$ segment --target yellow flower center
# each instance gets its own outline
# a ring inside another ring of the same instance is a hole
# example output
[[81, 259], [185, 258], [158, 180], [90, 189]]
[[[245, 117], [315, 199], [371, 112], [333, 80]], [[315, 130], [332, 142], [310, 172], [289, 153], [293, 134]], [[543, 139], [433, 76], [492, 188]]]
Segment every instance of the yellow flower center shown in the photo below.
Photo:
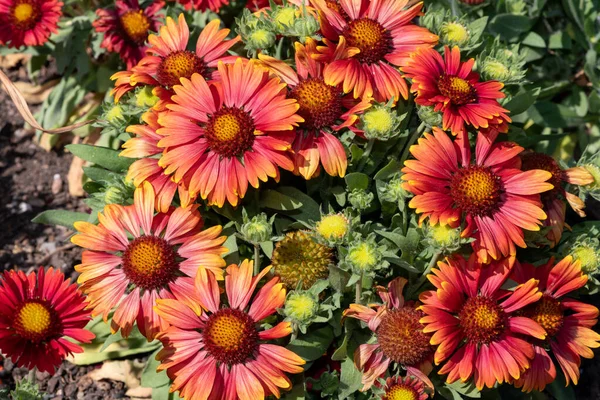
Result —
[[230, 365], [241, 363], [245, 361], [253, 354], [257, 347], [258, 343], [258, 333], [255, 327], [255, 323], [249, 315], [241, 310], [225, 308], [218, 311], [209, 317], [203, 332], [204, 342], [206, 347], [209, 352], [217, 361]]
[[147, 39], [148, 35], [148, 31], [150, 28], [150, 21], [141, 9], [139, 10], [132, 10], [128, 11], [121, 16], [120, 17], [121, 26], [131, 41], [139, 45], [143, 44]]
[[360, 61], [369, 64], [375, 63], [383, 59], [390, 51], [392, 47], [392, 40], [390, 35], [380, 23], [374, 20], [367, 18], [361, 18], [361, 19], [350, 21], [347, 27], [344, 29], [343, 34], [347, 41], [349, 46], [358, 48], [361, 52], [355, 57]]
[[457, 206], [469, 214], [476, 215], [484, 215], [488, 216], [494, 213], [500, 200], [502, 189], [500, 180], [488, 167], [474, 166], [469, 166], [456, 172], [452, 178], [450, 185], [450, 189], [451, 195]]
[[559, 301], [545, 294], [540, 300], [529, 307], [525, 310], [524, 315], [530, 318], [542, 326], [546, 331], [549, 337], [553, 337], [559, 332], [564, 320], [564, 315]]
[[451, 22], [444, 25], [442, 29], [442, 33], [447, 41], [448, 42], [460, 45], [468, 41], [469, 37], [469, 33], [466, 27], [459, 23], [455, 22]]
[[32, 301], [24, 304], [17, 312], [15, 318], [15, 331], [21, 336], [34, 341], [38, 341], [44, 339], [50, 330], [52, 323], [52, 313], [46, 306], [38, 302]]
[[364, 242], [350, 249], [348, 253], [348, 259], [352, 264], [354, 266], [362, 270], [369, 270], [377, 266], [379, 260], [376, 253], [376, 249], [368, 242]]
[[431, 237], [438, 245], [443, 246], [448, 246], [453, 244], [457, 242], [460, 236], [459, 231], [447, 225], [438, 225], [440, 224], [430, 227], [430, 233]]
[[129, 244], [122, 257], [122, 262], [124, 273], [133, 284], [140, 287], [148, 290], [155, 289], [162, 287], [171, 281], [179, 269], [176, 251], [164, 239], [153, 236], [141, 236]]
[[386, 390], [385, 396], [386, 400], [418, 400], [418, 395], [413, 388], [405, 386], [406, 385], [397, 384]]
[[250, 114], [236, 107], [223, 107], [210, 118], [206, 128], [206, 137], [212, 150], [224, 157], [232, 157], [240, 155], [247, 150], [251, 148], [254, 141], [254, 122]]
[[438, 88], [443, 96], [448, 97], [453, 105], [462, 105], [475, 102], [477, 101], [477, 94], [473, 85], [467, 81], [456, 76], [443, 74], [438, 81]]
[[317, 280], [328, 278], [329, 266], [333, 261], [333, 251], [328, 247], [315, 242], [306, 232], [300, 231], [288, 232], [282, 241], [277, 242], [273, 253], [271, 262], [274, 268], [275, 275], [279, 276], [282, 282], [289, 289], [295, 289], [301, 280], [303, 289], [309, 289]]
[[327, 240], [340, 240], [345, 236], [349, 229], [349, 221], [344, 215], [340, 214], [335, 214], [322, 217], [321, 221], [317, 223], [316, 230], [318, 234]]
[[371, 110], [365, 113], [363, 117], [364, 129], [371, 132], [375, 132], [381, 135], [387, 133], [393, 128], [394, 124], [394, 119], [389, 109], [383, 107], [379, 107]]
[[290, 97], [296, 99], [299, 105], [298, 114], [305, 118], [304, 126], [310, 129], [318, 129], [324, 127], [331, 127], [342, 114], [342, 93], [341, 89], [326, 84], [322, 78], [310, 78], [301, 82], [290, 92]]
[[180, 78], [190, 78], [195, 73], [203, 74], [206, 69], [204, 62], [194, 53], [190, 51], [176, 51], [163, 58], [157, 70], [157, 79], [162, 86], [171, 87], [180, 84]]
[[506, 316], [503, 310], [493, 299], [482, 296], [470, 297], [465, 303], [459, 314], [460, 325], [467, 339], [472, 342], [479, 344], [487, 344], [497, 339], [503, 333], [506, 328]]
[[11, 7], [9, 16], [12, 16], [11, 21], [13, 26], [20, 30], [28, 30], [34, 27], [40, 18], [41, 14], [39, 8], [36, 3], [35, 3], [30, 0], [17, 0], [15, 4]]
[[286, 315], [290, 316], [297, 320], [302, 321], [306, 321], [314, 315], [317, 308], [317, 304], [311, 295], [304, 293], [299, 293], [293, 292], [288, 298], [285, 303], [285, 311]]
[[432, 349], [430, 345], [430, 335], [423, 332], [423, 325], [418, 321], [423, 317], [423, 313], [411, 307], [405, 307], [398, 309], [390, 310], [384, 315], [376, 332], [377, 340], [384, 354], [392, 360], [405, 366], [409, 366], [418, 365], [432, 353]]
[[575, 260], [580, 262], [582, 271], [587, 274], [595, 272], [597, 270], [600, 263], [600, 255], [597, 249], [591, 246], [584, 244], [574, 248], [571, 253], [574, 259]]

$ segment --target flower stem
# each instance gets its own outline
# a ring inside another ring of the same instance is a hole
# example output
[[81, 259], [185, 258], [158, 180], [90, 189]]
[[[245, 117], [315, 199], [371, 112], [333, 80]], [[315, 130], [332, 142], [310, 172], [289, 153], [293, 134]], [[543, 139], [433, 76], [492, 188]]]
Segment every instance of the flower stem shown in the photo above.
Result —
[[260, 271], [260, 260], [261, 256], [260, 255], [260, 250], [259, 245], [260, 244], [256, 243], [254, 245], [254, 275], [258, 275], [258, 274]]
[[364, 152], [361, 158], [361, 160], [359, 164], [357, 169], [358, 171], [362, 171], [368, 161], [368, 157], [369, 157], [373, 149], [375, 141], [375, 139], [369, 139]]
[[399, 161], [403, 164], [406, 159], [408, 158], [409, 152], [410, 147], [415, 143], [425, 129], [426, 125], [423, 121], [417, 129], [411, 136], [405, 146], [402, 155]]
[[355, 303], [357, 304], [361, 304], [362, 290], [363, 273], [362, 275], [361, 273], [360, 279], [356, 282], [355, 291]]
[[411, 295], [416, 294], [427, 279], [427, 275], [431, 272], [431, 270], [436, 264], [440, 257], [441, 257], [442, 253], [441, 251], [437, 251], [432, 257], [428, 265], [419, 279], [413, 286], [413, 288], [410, 292]]

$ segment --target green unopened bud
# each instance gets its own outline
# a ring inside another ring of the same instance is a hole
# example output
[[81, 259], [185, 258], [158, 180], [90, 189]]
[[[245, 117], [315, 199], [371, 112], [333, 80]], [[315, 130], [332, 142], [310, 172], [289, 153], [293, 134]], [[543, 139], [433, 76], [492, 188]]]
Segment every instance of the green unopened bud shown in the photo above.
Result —
[[256, 29], [250, 33], [247, 39], [246, 43], [246, 47], [253, 50], [266, 49], [271, 47], [275, 44], [276, 36], [274, 33], [266, 29]]
[[320, 28], [319, 21], [313, 16], [309, 14], [298, 18], [294, 22], [293, 33], [304, 43], [308, 37], [315, 39], [319, 38], [317, 34]]
[[486, 61], [482, 67], [482, 71], [488, 78], [493, 80], [504, 81], [510, 77], [510, 71], [508, 67], [504, 64], [499, 61], [493, 59]]
[[315, 230], [319, 238], [328, 243], [329, 244], [338, 244], [344, 241], [350, 230], [350, 221], [345, 215], [340, 213], [323, 216], [321, 219], [316, 225]]
[[436, 126], [442, 126], [442, 113], [434, 111], [434, 107], [430, 106], [417, 106], [417, 113], [421, 121], [425, 123], [429, 128]]
[[526, 14], [527, 3], [525, 1], [521, 0], [505, 0], [506, 10], [507, 8], [508, 13], [516, 15], [522, 15]]
[[280, 33], [282, 33], [293, 26], [295, 22], [296, 18], [297, 9], [293, 7], [277, 7], [273, 13], [271, 14], [271, 18], [277, 31]]
[[348, 199], [351, 205], [356, 209], [360, 211], [365, 210], [369, 208], [374, 198], [374, 194], [361, 189], [355, 189], [348, 195]]
[[583, 165], [583, 169], [584, 168], [591, 174], [594, 179], [594, 182], [586, 186], [586, 189], [591, 190], [596, 190], [600, 189], [600, 169], [597, 165], [593, 164], [589, 164]]
[[431, 226], [428, 231], [428, 236], [431, 240], [432, 244], [436, 247], [447, 249], [456, 246], [460, 239], [460, 233], [459, 229], [453, 228], [447, 225], [439, 225]]
[[290, 319], [304, 324], [308, 323], [317, 315], [319, 308], [318, 297], [306, 291], [291, 291], [288, 295], [284, 307], [284, 315]]
[[248, 221], [244, 223], [241, 227], [240, 232], [246, 239], [252, 242], [258, 243], [266, 241], [271, 239], [272, 233], [272, 225], [265, 214], [261, 213], [253, 217]]
[[395, 111], [391, 109], [390, 105], [374, 105], [363, 114], [361, 118], [362, 125], [361, 128], [364, 132], [364, 134], [367, 139], [388, 140], [394, 137], [399, 133], [398, 128], [401, 122], [404, 117], [400, 117]]
[[128, 194], [124, 192], [123, 188], [116, 186], [108, 187], [104, 193], [104, 203], [108, 205], [109, 204], [123, 204], [127, 198]]
[[379, 196], [382, 201], [385, 201], [395, 203], [402, 201], [407, 198], [413, 195], [402, 187], [403, 181], [400, 175], [392, 179], [387, 183], [383, 187]]
[[106, 112], [104, 116], [104, 119], [110, 123], [117, 123], [119, 119], [120, 120], [124, 120], [123, 110], [122, 106], [118, 104], [116, 104], [106, 111]]
[[351, 245], [345, 258], [346, 264], [350, 266], [355, 274], [361, 274], [370, 272], [378, 268], [382, 263], [382, 253], [379, 247], [374, 240], [362, 240]]
[[600, 266], [600, 246], [598, 246], [598, 240], [587, 239], [581, 242], [576, 243], [571, 250], [571, 254], [574, 260], [581, 262], [581, 268], [584, 273], [589, 274], [596, 272]]
[[440, 29], [440, 42], [449, 45], [454, 45], [461, 46], [467, 43], [470, 38], [470, 34], [468, 28], [463, 24], [459, 22], [444, 22]]
[[496, 41], [491, 47], [489, 52], [486, 51], [481, 54], [478, 60], [478, 70], [481, 71], [482, 77], [486, 80], [496, 80], [506, 84], [517, 84], [521, 83], [525, 76], [525, 57], [520, 53], [517, 45], [512, 45], [511, 47], [507, 47]]
[[158, 102], [159, 98], [153, 94], [151, 86], [145, 86], [137, 91], [135, 97], [135, 102], [136, 106], [141, 107], [145, 107], [149, 108], [154, 106]]

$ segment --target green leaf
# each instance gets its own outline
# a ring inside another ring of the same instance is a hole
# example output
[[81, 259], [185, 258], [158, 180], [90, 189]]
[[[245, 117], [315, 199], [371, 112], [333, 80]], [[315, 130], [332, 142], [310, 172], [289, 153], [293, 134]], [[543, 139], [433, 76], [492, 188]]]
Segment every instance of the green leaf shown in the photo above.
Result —
[[260, 242], [259, 244], [262, 250], [269, 259], [272, 257], [273, 249], [274, 249], [273, 242], [271, 241], [262, 241], [264, 242]]
[[392, 159], [389, 163], [377, 172], [374, 177], [375, 180], [385, 180], [400, 172], [402, 165], [398, 160]]
[[537, 87], [532, 90], [528, 90], [524, 89], [517, 93], [504, 107], [509, 110], [512, 116], [520, 114], [524, 112], [531, 107], [536, 100], [540, 92], [540, 88]]
[[544, 40], [538, 33], [534, 32], [529, 32], [526, 37], [522, 40], [522, 44], [527, 45], [533, 47], [542, 48], [546, 48], [546, 43]]
[[83, 170], [86, 176], [92, 180], [96, 182], [106, 182], [113, 179], [119, 175], [115, 173], [103, 168], [93, 167], [84, 167]]
[[308, 225], [310, 221], [319, 221], [321, 216], [319, 204], [309, 196], [296, 188], [288, 186], [278, 188], [278, 191], [283, 194], [298, 201], [302, 204], [301, 208], [290, 211], [284, 211], [285, 214], [301, 222], [306, 225]]
[[551, 34], [548, 40], [548, 49], [571, 49], [572, 45], [571, 39], [567, 33], [562, 31], [558, 31]]
[[529, 31], [532, 27], [534, 21], [527, 17], [522, 15], [504, 14], [498, 14], [492, 18], [489, 25], [489, 29], [492, 34], [501, 36], [501, 38], [510, 42], [517, 40], [521, 34]]
[[484, 17], [478, 19], [469, 24], [469, 29], [471, 32], [471, 36], [470, 40], [474, 43], [474, 42], [478, 42], [486, 27], [488, 22], [488, 16], [484, 16]]
[[556, 399], [565, 400], [576, 400], [576, 396], [572, 386], [566, 386], [566, 382], [564, 376], [562, 372], [558, 372], [555, 380], [551, 384], [547, 386], [547, 391], [551, 393]]
[[354, 362], [351, 358], [346, 358], [341, 364], [341, 368], [339, 394], [339, 398], [342, 399], [350, 398], [353, 393], [359, 390], [362, 385], [361, 381], [362, 375], [360, 371], [355, 367]]
[[145, 387], [158, 388], [165, 385], [168, 385], [170, 381], [165, 371], [157, 372], [157, 368], [161, 363], [155, 359], [157, 354], [162, 349], [160, 348], [150, 355], [146, 364], [142, 372], [141, 379], [141, 386]]
[[66, 227], [74, 230], [73, 224], [78, 221], [87, 221], [89, 217], [89, 214], [79, 212], [75, 212], [63, 210], [48, 210], [39, 214], [34, 218], [33, 218], [32, 222], [49, 225], [58, 225]]
[[369, 178], [366, 174], [355, 172], [346, 175], [344, 179], [348, 187], [348, 190], [351, 191], [355, 189], [363, 190], [367, 190], [369, 185]]
[[260, 201], [261, 206], [272, 209], [280, 211], [286, 211], [300, 209], [303, 203], [294, 198], [283, 194], [275, 190], [269, 189], [264, 191], [263, 191], [261, 196]]
[[327, 351], [333, 340], [333, 332], [330, 326], [326, 326], [318, 330], [312, 331], [305, 335], [300, 336], [288, 344], [287, 349], [295, 353], [307, 361], [313, 361], [323, 356]]
[[107, 148], [82, 144], [72, 144], [65, 147], [76, 156], [105, 168], [111, 171], [119, 172], [127, 170], [129, 167], [135, 160], [130, 158], [119, 156], [119, 151]]
[[331, 359], [336, 361], [340, 361], [345, 359], [347, 357], [348, 349], [348, 344], [350, 336], [350, 334], [346, 333], [342, 342], [332, 355]]

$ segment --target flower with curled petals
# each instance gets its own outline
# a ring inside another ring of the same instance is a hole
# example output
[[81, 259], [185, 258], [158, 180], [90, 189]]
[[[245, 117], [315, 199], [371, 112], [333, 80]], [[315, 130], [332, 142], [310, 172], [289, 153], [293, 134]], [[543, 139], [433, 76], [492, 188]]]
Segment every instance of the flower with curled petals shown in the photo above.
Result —
[[[261, 62], [272, 70], [286, 82], [290, 91], [290, 97], [296, 99], [299, 105], [298, 113], [304, 120], [296, 130], [293, 146], [294, 172], [308, 180], [319, 175], [321, 164], [328, 175], [344, 177], [347, 167], [347, 157], [344, 147], [339, 139], [335, 134], [345, 128], [356, 131], [355, 125], [358, 120], [358, 115], [371, 106], [369, 98], [357, 102], [350, 96], [344, 96], [341, 84], [335, 85], [327, 84], [324, 79], [323, 71], [327, 64], [315, 60], [313, 56], [317, 54], [317, 45], [313, 39], [308, 38], [305, 44], [295, 43], [296, 52], [295, 59], [296, 71], [284, 62], [265, 55], [259, 55]], [[343, 43], [339, 47], [343, 54]]]
[[190, 295], [197, 269], [208, 269], [221, 278], [225, 262], [221, 256], [228, 250], [222, 246], [226, 238], [221, 235], [221, 226], [215, 226], [201, 231], [203, 223], [196, 205], [180, 208], [171, 208], [168, 212], [155, 214], [155, 193], [150, 183], [146, 182], [134, 191], [134, 205], [124, 206], [115, 204], [107, 205], [98, 216], [99, 221], [97, 225], [81, 221], [74, 224], [78, 232], [70, 241], [86, 249], [82, 255], [82, 263], [74, 268], [81, 274], [78, 280], [82, 291], [87, 294], [93, 316], [102, 314], [105, 322], [111, 310], [115, 310], [111, 323], [111, 330], [115, 333], [120, 329], [123, 337], [128, 337], [136, 321], [139, 330], [149, 341], [153, 340], [158, 331], [167, 327], [167, 322], [152, 309], [157, 299], [170, 298], [178, 294], [193, 304], [198, 301]]
[[160, 363], [158, 370], [165, 370], [173, 382], [170, 391], [177, 391], [185, 400], [215, 399], [236, 400], [260, 400], [271, 394], [279, 398], [281, 389], [289, 390], [292, 384], [285, 373], [299, 373], [303, 371], [304, 360], [288, 349], [267, 341], [286, 337], [293, 331], [289, 322], [281, 322], [268, 330], [261, 330], [258, 324], [284, 305], [286, 290], [276, 277], [268, 281], [255, 293], [259, 281], [270, 271], [269, 266], [256, 275], [252, 276], [253, 262], [245, 260], [239, 265], [231, 265], [226, 269], [225, 286], [227, 305], [221, 303], [221, 294], [216, 278], [210, 271], [199, 270], [196, 278], [194, 291], [204, 312], [197, 312], [177, 296], [173, 299], [164, 299], [157, 302], [156, 310], [171, 326], [157, 335], [165, 347], [156, 355]]
[[115, 97], [116, 103], [126, 93], [132, 90], [137, 86], [147, 85], [153, 87], [153, 93], [160, 99], [154, 108], [158, 110], [163, 110], [173, 94], [172, 87], [180, 83], [180, 78], [190, 78], [193, 73], [198, 73], [208, 80], [212, 80], [218, 61], [236, 60], [234, 56], [226, 56], [228, 50], [239, 41], [239, 36], [231, 40], [225, 40], [230, 31], [229, 29], [219, 29], [220, 20], [216, 19], [207, 24], [201, 32], [196, 43], [194, 52], [187, 50], [189, 39], [189, 29], [183, 14], [180, 14], [176, 23], [171, 17], [167, 17], [165, 25], [160, 27], [158, 35], [152, 34], [148, 37], [148, 46], [145, 57], [129, 70], [115, 73], [110, 79], [116, 80], [115, 87], [111, 92]]
[[512, 383], [526, 392], [534, 390], [541, 391], [556, 378], [556, 368], [549, 353], [553, 354], [564, 374], [567, 385], [571, 382], [578, 384], [581, 357], [590, 358], [594, 356], [592, 349], [600, 347], [600, 335], [591, 329], [596, 325], [599, 312], [598, 308], [566, 296], [587, 284], [587, 277], [581, 270], [580, 263], [569, 256], [554, 265], [554, 259], [550, 259], [546, 264], [538, 267], [530, 264], [516, 264], [512, 276], [518, 284], [532, 278], [539, 280], [539, 288], [543, 295], [539, 300], [523, 309], [520, 314], [539, 323], [546, 331], [548, 335], [545, 340], [532, 340], [535, 352], [530, 368]]
[[167, 107], [170, 111], [159, 116], [158, 122], [162, 127], [156, 131], [162, 138], [157, 145], [164, 149], [158, 163], [175, 182], [182, 182], [192, 197], [198, 196], [208, 200], [208, 204], [222, 207], [226, 201], [234, 206], [245, 196], [249, 184], [256, 188], [270, 177], [279, 180], [279, 168], [293, 171], [294, 165], [288, 153], [291, 149], [294, 127], [304, 120], [296, 113], [299, 107], [295, 99], [286, 98], [286, 85], [278, 78], [270, 76], [269, 71], [252, 60], [245, 62], [240, 58], [233, 64], [218, 63], [219, 79], [208, 82], [198, 73], [193, 74], [191, 79], [181, 78], [181, 84], [173, 87], [175, 94]]
[[454, 141], [443, 131], [434, 127], [433, 134], [426, 133], [409, 149], [416, 160], [407, 160], [403, 169], [403, 188], [415, 195], [408, 204], [421, 215], [419, 223], [429, 216], [430, 225], [448, 225], [453, 228], [464, 227], [460, 236], [474, 238], [472, 245], [482, 263], [501, 258], [516, 255], [516, 246], [526, 248], [523, 230], [538, 231], [547, 215], [543, 212], [539, 194], [553, 188], [552, 184], [545, 182], [552, 176], [549, 172], [541, 170], [520, 171], [521, 161], [518, 156], [523, 151], [522, 147], [510, 142], [491, 143], [488, 136], [479, 133], [476, 140], [475, 161], [471, 161], [471, 148], [463, 136]]
[[463, 63], [460, 58], [460, 50], [456, 46], [451, 49], [446, 46], [444, 59], [436, 50], [429, 48], [421, 48], [411, 55], [411, 59], [402, 69], [406, 76], [412, 80], [411, 92], [416, 93], [415, 103], [422, 106], [433, 106], [435, 111], [441, 111], [443, 115], [443, 130], [450, 130], [454, 135], [463, 134], [465, 130], [465, 125], [471, 125], [475, 128], [495, 133], [508, 131], [506, 124], [512, 121], [507, 115], [508, 111], [500, 106], [497, 99], [506, 97], [501, 91], [503, 84], [496, 81], [480, 82], [478, 73], [471, 71], [476, 59], [470, 59]]
[[82, 348], [69, 339], [85, 343], [91, 342], [95, 335], [84, 328], [91, 318], [89, 311], [85, 310], [86, 306], [85, 299], [78, 290], [76, 285], [69, 282], [59, 270], [40, 268], [36, 275], [34, 271], [27, 275], [21, 271], [5, 271], [0, 277], [0, 352], [12, 360], [18, 367], [37, 368], [43, 372], [53, 373], [67, 355], [84, 352]]
[[22, 46], [39, 46], [45, 43], [52, 33], [56, 33], [58, 22], [62, 14], [62, 10], [63, 3], [56, 0], [0, 0], [0, 44], [8, 45], [9, 48], [18, 48]]
[[387, 290], [380, 288], [379, 295], [385, 304], [366, 307], [359, 304], [351, 304], [349, 309], [345, 310], [344, 316], [355, 318], [365, 322], [376, 337], [376, 344], [363, 344], [355, 351], [354, 360], [356, 366], [362, 373], [362, 391], [366, 391], [375, 383], [378, 378], [383, 377], [391, 363], [396, 363], [406, 368], [408, 374], [416, 376], [433, 388], [433, 386], [427, 375], [432, 369], [432, 360], [433, 348], [430, 344], [431, 335], [423, 331], [424, 326], [419, 321], [425, 315], [416, 308], [414, 304], [405, 304], [402, 292], [407, 282], [406, 278], [398, 277], [389, 283]]
[[512, 291], [502, 289], [502, 285], [507, 281], [511, 270], [509, 260], [495, 261], [488, 265], [479, 265], [474, 254], [467, 260], [458, 255], [438, 264], [427, 277], [436, 289], [422, 293], [419, 300], [424, 304], [419, 308], [426, 314], [420, 321], [425, 325], [424, 332], [433, 333], [431, 344], [437, 346], [434, 358], [436, 364], [443, 364], [439, 371], [441, 375], [448, 374], [446, 381], [452, 383], [460, 379], [462, 383], [472, 378], [479, 391], [485, 386], [491, 388], [497, 383], [507, 382], [520, 378], [525, 370], [529, 368], [534, 355], [533, 345], [525, 338], [546, 339], [546, 331], [532, 319], [515, 314], [542, 297], [542, 293], [538, 291], [537, 279], [531, 279], [518, 286]]
[[163, 1], [154, 1], [143, 9], [137, 0], [117, 0], [114, 5], [114, 9], [96, 9], [97, 19], [92, 23], [96, 31], [104, 35], [100, 46], [110, 52], [117, 53], [127, 66], [127, 68], [131, 68], [139, 62], [144, 56], [147, 48], [146, 43], [149, 33], [158, 30], [161, 16], [158, 12], [165, 6]]
[[[372, 97], [380, 103], [391, 99], [408, 98], [408, 87], [398, 68], [404, 66], [409, 59], [410, 54], [420, 47], [430, 48], [437, 43], [438, 37], [423, 27], [415, 25], [412, 20], [420, 14], [424, 3], [420, 2], [407, 8], [408, 0], [380, 0], [376, 1], [364, 0], [311, 0], [310, 2], [320, 13], [321, 30], [326, 45], [318, 49], [322, 54], [318, 59], [327, 63], [324, 69], [325, 83], [336, 86], [341, 83], [344, 93], [353, 92], [354, 97]], [[348, 50], [343, 56], [338, 53], [339, 44], [348, 45]]]

